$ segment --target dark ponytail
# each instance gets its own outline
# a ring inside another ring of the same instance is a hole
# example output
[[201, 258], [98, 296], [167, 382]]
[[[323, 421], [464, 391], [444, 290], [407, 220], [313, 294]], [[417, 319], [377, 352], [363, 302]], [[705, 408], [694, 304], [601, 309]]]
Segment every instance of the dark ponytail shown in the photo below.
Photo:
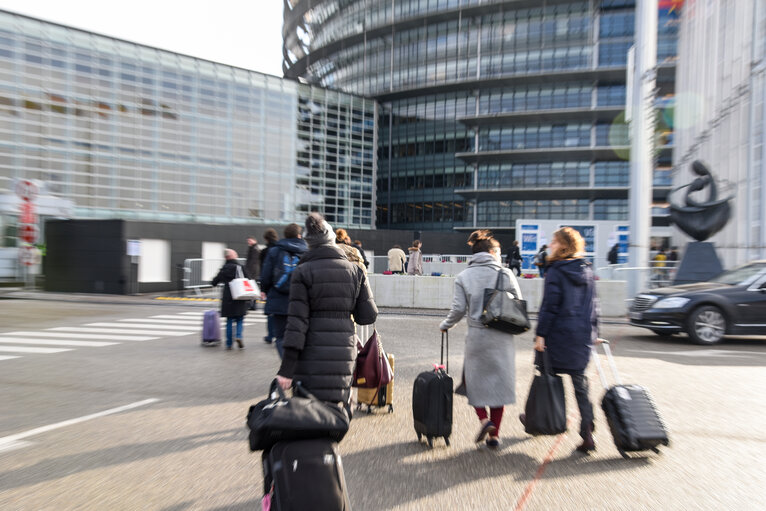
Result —
[[467, 244], [472, 247], [472, 253], [474, 254], [482, 252], [490, 252], [492, 249], [501, 247], [499, 243], [493, 236], [491, 231], [487, 230], [478, 230], [473, 232], [472, 232], [468, 239]]

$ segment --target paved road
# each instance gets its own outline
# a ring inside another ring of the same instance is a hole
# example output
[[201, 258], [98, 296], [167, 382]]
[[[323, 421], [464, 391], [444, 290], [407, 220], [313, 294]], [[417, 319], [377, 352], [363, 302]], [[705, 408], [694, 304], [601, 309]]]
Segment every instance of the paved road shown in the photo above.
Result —
[[[199, 307], [102, 304], [27, 300], [1, 300], [0, 309], [0, 510], [236, 510], [259, 509], [260, 457], [247, 451], [244, 418], [248, 406], [262, 397], [279, 363], [273, 348], [260, 340], [266, 329], [261, 316], [251, 315], [245, 330], [244, 352], [198, 347]], [[606, 325], [602, 334], [612, 340], [623, 379], [649, 387], [671, 431], [672, 445], [660, 454], [639, 455], [624, 461], [613, 446], [601, 411], [597, 411], [597, 452], [588, 457], [571, 454], [576, 442], [577, 409], [571, 395], [567, 406], [574, 425], [570, 433], [556, 437], [527, 437], [515, 418], [522, 405], [509, 406], [502, 430], [503, 446], [497, 453], [472, 443], [478, 422], [464, 398], [456, 398], [452, 446], [447, 448], [439, 440], [433, 451], [416, 442], [410, 411], [411, 384], [416, 374], [437, 360], [439, 352], [438, 317], [385, 314], [377, 324], [386, 348], [396, 356], [395, 413], [358, 413], [341, 447], [351, 499], [356, 510], [403, 509], [664, 509], [761, 509], [766, 498], [766, 415], [762, 404], [766, 388], [766, 341], [737, 339], [709, 349], [690, 345], [684, 337], [667, 341], [626, 325]], [[531, 334], [517, 338], [517, 390], [523, 401], [531, 378]], [[453, 331], [450, 364], [453, 376], [461, 372], [463, 323]], [[591, 366], [592, 396], [598, 400], [602, 394]]]

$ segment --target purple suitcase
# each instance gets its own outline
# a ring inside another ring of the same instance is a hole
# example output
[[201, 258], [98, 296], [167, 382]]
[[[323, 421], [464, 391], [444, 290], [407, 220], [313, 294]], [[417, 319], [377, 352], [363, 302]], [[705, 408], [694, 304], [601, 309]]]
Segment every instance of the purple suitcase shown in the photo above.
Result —
[[202, 344], [206, 346], [214, 346], [220, 344], [221, 335], [221, 331], [219, 314], [217, 310], [209, 310], [204, 313], [203, 319], [202, 340]]

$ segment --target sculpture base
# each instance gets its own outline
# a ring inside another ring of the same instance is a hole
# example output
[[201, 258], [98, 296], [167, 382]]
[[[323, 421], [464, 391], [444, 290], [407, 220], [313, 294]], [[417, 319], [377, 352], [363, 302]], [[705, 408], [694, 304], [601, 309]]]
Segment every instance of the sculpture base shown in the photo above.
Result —
[[690, 242], [687, 246], [685, 253], [676, 273], [673, 285], [686, 284], [706, 281], [720, 274], [724, 270], [715, 250], [713, 243], [709, 242]]

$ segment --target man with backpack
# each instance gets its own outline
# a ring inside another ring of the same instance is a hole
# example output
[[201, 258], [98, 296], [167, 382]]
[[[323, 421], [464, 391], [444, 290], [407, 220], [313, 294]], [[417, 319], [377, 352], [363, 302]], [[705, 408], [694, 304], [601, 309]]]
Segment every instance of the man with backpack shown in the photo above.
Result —
[[287, 323], [290, 286], [292, 274], [297, 266], [301, 256], [307, 249], [307, 245], [301, 237], [301, 227], [293, 222], [284, 229], [284, 239], [278, 241], [269, 251], [263, 263], [261, 275], [261, 289], [268, 295], [264, 312], [270, 317], [273, 327], [275, 342], [279, 356], [283, 358], [283, 339]]

